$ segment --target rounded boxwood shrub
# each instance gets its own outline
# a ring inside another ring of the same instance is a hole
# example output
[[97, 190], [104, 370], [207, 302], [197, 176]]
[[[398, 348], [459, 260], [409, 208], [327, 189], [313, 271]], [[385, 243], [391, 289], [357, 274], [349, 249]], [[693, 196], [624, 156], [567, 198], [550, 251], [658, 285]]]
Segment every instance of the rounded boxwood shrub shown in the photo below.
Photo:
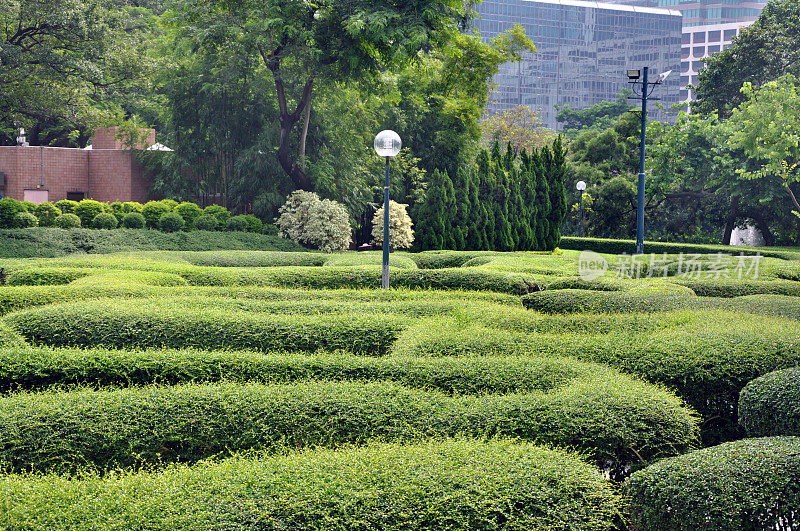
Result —
[[78, 205], [73, 209], [72, 213], [76, 215], [80, 218], [82, 227], [90, 227], [94, 218], [105, 211], [105, 206], [103, 203], [89, 199], [84, 199], [78, 203]]
[[245, 214], [247, 215], [238, 216], [246, 221], [248, 226], [248, 232], [261, 233], [264, 229], [264, 223], [257, 217], [251, 214]]
[[37, 217], [31, 212], [26, 211], [15, 214], [12, 224], [14, 228], [27, 228], [34, 227], [38, 226], [39, 222]]
[[26, 210], [22, 202], [12, 198], [7, 197], [0, 200], [0, 228], [12, 228], [16, 214], [26, 211]]
[[310, 451], [272, 457], [237, 457], [191, 466], [174, 466], [160, 472], [144, 471], [102, 476], [85, 474], [81, 478], [69, 480], [59, 476], [2, 476], [0, 483], [4, 496], [0, 527], [8, 529], [178, 529], [280, 529], [330, 531], [348, 529], [380, 529], [385, 531], [556, 530], [604, 531], [612, 529], [621, 503], [609, 484], [576, 455], [520, 442], [457, 439], [409, 444], [373, 444], [366, 447]]
[[170, 209], [167, 205], [160, 201], [151, 201], [146, 203], [142, 209], [142, 213], [146, 220], [148, 228], [158, 228], [158, 224], [162, 216], [170, 211]]
[[764, 375], [749, 382], [741, 391], [739, 401], [739, 420], [749, 436], [754, 437], [787, 435], [794, 436], [800, 436], [800, 367], [793, 367]]
[[122, 220], [122, 224], [125, 228], [134, 229], [143, 229], [146, 225], [146, 221], [144, 217], [141, 213], [137, 212], [131, 212], [124, 215]]
[[204, 209], [204, 214], [213, 216], [216, 218], [220, 225], [224, 226], [225, 224], [231, 216], [231, 215], [227, 208], [220, 205], [210, 205]]
[[77, 228], [81, 226], [81, 221], [79, 217], [74, 214], [68, 213], [70, 214], [63, 214], [57, 217], [54, 221], [54, 226], [59, 228], [66, 229], [70, 229]]
[[217, 218], [212, 215], [204, 214], [197, 218], [194, 222], [194, 227], [199, 230], [211, 231], [216, 230], [219, 226], [219, 222]]
[[80, 204], [76, 201], [64, 199], [59, 201], [55, 202], [55, 206], [64, 214], [73, 213], [75, 208]]
[[37, 217], [40, 226], [47, 227], [53, 226], [55, 218], [63, 213], [51, 202], [45, 202], [36, 206], [33, 212]]
[[665, 459], [632, 475], [625, 484], [626, 494], [630, 501], [629, 514], [631, 531], [683, 531], [714, 530], [737, 531], [795, 529], [798, 524], [798, 509], [800, 505], [800, 437], [776, 437], [770, 438], [746, 439], [692, 452], [686, 455]]
[[199, 206], [194, 203], [188, 202], [182, 202], [173, 209], [177, 213], [184, 219], [186, 228], [192, 228], [195, 220], [203, 214], [203, 210]]
[[234, 216], [227, 221], [224, 228], [228, 231], [235, 231], [244, 232], [248, 230], [249, 225], [245, 219], [241, 216]]
[[173, 212], [169, 212], [161, 216], [158, 223], [158, 229], [164, 232], [170, 233], [179, 231], [184, 228], [185, 223], [182, 217], [177, 213]]
[[114, 229], [117, 227], [118, 223], [116, 216], [114, 214], [106, 213], [99, 214], [92, 220], [91, 227], [95, 229]]

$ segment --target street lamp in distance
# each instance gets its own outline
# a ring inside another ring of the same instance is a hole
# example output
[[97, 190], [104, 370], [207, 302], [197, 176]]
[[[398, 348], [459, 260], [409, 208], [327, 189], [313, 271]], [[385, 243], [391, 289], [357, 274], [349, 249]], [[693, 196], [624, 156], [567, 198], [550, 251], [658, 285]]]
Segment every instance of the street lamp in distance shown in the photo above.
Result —
[[576, 188], [580, 193], [579, 219], [578, 232], [578, 237], [582, 237], [582, 226], [583, 210], [582, 206], [583, 194], [586, 188], [586, 182], [581, 180], [576, 183]]
[[390, 164], [390, 158], [397, 156], [402, 148], [402, 142], [400, 136], [395, 132], [391, 130], [384, 130], [377, 134], [374, 140], [374, 148], [377, 154], [385, 158], [384, 213], [383, 248], [382, 273], [382, 289], [389, 289], [389, 213]]

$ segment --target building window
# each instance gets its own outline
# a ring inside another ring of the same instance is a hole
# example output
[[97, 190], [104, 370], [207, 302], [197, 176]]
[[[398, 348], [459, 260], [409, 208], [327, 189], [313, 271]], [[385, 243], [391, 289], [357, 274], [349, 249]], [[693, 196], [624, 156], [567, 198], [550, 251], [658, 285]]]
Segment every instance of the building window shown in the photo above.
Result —
[[710, 55], [716, 53], [718, 53], [721, 49], [719, 45], [708, 46], [708, 54]]
[[705, 52], [706, 50], [704, 46], [700, 46], [698, 47], [694, 47], [693, 50], [693, 55], [696, 57], [703, 57], [705, 56]]
[[29, 201], [35, 204], [40, 204], [49, 201], [49, 192], [46, 190], [23, 190], [23, 201]]
[[689, 33], [683, 33], [682, 36], [682, 44], [690, 44], [691, 42], [691, 34]]
[[717, 30], [713, 31], [709, 31], [708, 34], [708, 42], [710, 43], [715, 42], [719, 42], [721, 38], [721, 32], [720, 30]]
[[85, 196], [85, 192], [73, 191], [69, 192], [67, 192], [67, 196], [66, 199], [68, 200], [75, 201], [79, 201], [83, 200]]
[[731, 41], [737, 34], [737, 29], [729, 29], [724, 31], [724, 40], [727, 41]]
[[681, 72], [685, 73], [689, 71], [690, 65], [691, 64], [687, 61], [683, 61], [682, 63], [681, 61]]
[[693, 42], [696, 43], [705, 43], [705, 32], [697, 32], [693, 33]]

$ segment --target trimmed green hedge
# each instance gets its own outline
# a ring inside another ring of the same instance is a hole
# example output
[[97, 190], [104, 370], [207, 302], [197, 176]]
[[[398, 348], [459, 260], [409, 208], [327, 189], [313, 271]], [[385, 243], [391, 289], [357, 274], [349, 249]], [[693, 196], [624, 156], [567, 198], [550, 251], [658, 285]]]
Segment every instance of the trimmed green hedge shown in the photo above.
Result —
[[[788, 248], [784, 250], [773, 248], [680, 243], [645, 241], [645, 253], [668, 254], [714, 254], [719, 253], [753, 255], [759, 254], [763, 256], [787, 259], [791, 260], [800, 258], [800, 252], [795, 248]], [[633, 254], [636, 249], [636, 242], [632, 240], [622, 240], [614, 239], [566, 237], [561, 238], [559, 244], [560, 248], [580, 251], [589, 250], [600, 253], [615, 254]]]
[[190, 466], [174, 466], [158, 473], [142, 472], [68, 479], [62, 476], [5, 476], [0, 479], [0, 527], [11, 529], [42, 529], [61, 530], [94, 529], [125, 531], [132, 529], [278, 529], [334, 531], [345, 529], [380, 529], [386, 531], [404, 531], [501, 529], [518, 531], [538, 529], [596, 531], [612, 530], [620, 502], [608, 483], [576, 455], [524, 443], [447, 440], [406, 445], [376, 444], [368, 447], [305, 452], [259, 459], [234, 458]]
[[749, 436], [753, 437], [774, 436], [800, 436], [800, 366], [773, 372], [755, 379], [747, 384], [740, 393], [739, 408], [739, 420]]
[[[528, 320], [519, 315], [520, 310], [510, 308], [500, 313], [486, 311], [483, 316], [461, 320], [440, 319], [424, 320], [402, 333], [393, 347], [395, 353], [408, 356], [516, 355], [567, 356], [610, 365], [623, 371], [671, 388], [704, 416], [703, 439], [706, 445], [742, 437], [737, 418], [738, 392], [752, 379], [775, 370], [800, 365], [800, 322], [764, 316], [759, 317], [757, 333], [753, 329], [752, 319], [742, 318], [742, 314], [716, 310], [614, 315], [579, 314], [551, 316], [531, 314]], [[492, 327], [480, 326], [476, 320]]]
[[192, 252], [180, 253], [181, 257], [192, 265], [201, 266], [226, 267], [268, 267], [291, 266], [322, 266], [331, 255], [308, 252], [280, 252], [250, 251], [231, 251], [223, 253], [215, 251], [207, 252]]
[[760, 294], [770, 294], [800, 297], [800, 282], [788, 280], [752, 280], [746, 279], [740, 280], [684, 279], [679, 277], [672, 280], [675, 282], [689, 288], [699, 296], [704, 297], [735, 297]]
[[795, 437], [747, 439], [693, 452], [687, 455], [666, 459], [632, 475], [626, 483], [626, 494], [630, 501], [630, 530], [635, 531], [682, 531], [715, 530], [736, 531], [797, 529], [800, 524], [800, 438]]
[[[17, 332], [7, 325], [4, 321], [0, 320], [0, 352], [4, 353], [11, 352], [19, 352], [19, 349], [23, 349], [23, 353], [26, 349], [27, 345], [23, 337]], [[12, 363], [15, 363], [12, 358]]]
[[91, 270], [80, 269], [76, 268], [36, 268], [16, 271], [10, 274], [7, 279], [7, 285], [12, 286], [48, 286], [68, 284], [75, 280], [91, 274]]
[[191, 347], [217, 349], [314, 351], [320, 349], [341, 349], [364, 354], [384, 354], [407, 324], [406, 319], [387, 315], [352, 315], [304, 316], [262, 314], [206, 309], [184, 311], [180, 308], [136, 306], [127, 301], [110, 300], [56, 305], [27, 310], [7, 315], [4, 319], [32, 343], [60, 346], [139, 348], [158, 347], [176, 348]]
[[0, 468], [11, 470], [46, 470], [71, 471], [87, 464], [103, 469], [175, 461], [191, 461], [251, 448], [274, 451], [313, 446], [336, 446], [348, 443], [361, 443], [374, 438], [397, 440], [460, 435], [484, 437], [503, 435], [578, 449], [619, 479], [644, 459], [648, 461], [688, 450], [696, 442], [697, 420], [672, 394], [607, 370], [603, 378], [575, 381], [549, 393], [536, 392], [504, 395], [449, 396], [440, 392], [412, 389], [391, 382], [298, 382], [287, 385], [235, 384], [190, 384], [167, 387], [128, 388], [116, 390], [20, 393], [0, 398]]
[[465, 251], [428, 251], [416, 254], [410, 254], [409, 256], [417, 265], [420, 269], [437, 269], [462, 267], [467, 263], [479, 257], [490, 257], [498, 254], [492, 251], [477, 251], [473, 252]]

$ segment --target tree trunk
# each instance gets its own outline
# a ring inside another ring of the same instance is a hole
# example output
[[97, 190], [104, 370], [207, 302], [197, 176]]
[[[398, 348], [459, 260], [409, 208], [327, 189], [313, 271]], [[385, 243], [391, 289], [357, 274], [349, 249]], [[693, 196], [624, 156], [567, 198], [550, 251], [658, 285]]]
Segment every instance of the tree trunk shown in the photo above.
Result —
[[735, 227], [735, 222], [738, 214], [739, 197], [732, 197], [730, 209], [726, 222], [724, 230], [723, 240], [722, 241], [723, 245], [730, 245], [731, 241], [732, 232]]
[[308, 132], [309, 128], [311, 109], [312, 104], [310, 98], [305, 108], [304, 117], [300, 140], [299, 153], [299, 158], [302, 171], [306, 172], [306, 145]]
[[291, 145], [292, 131], [303, 113], [310, 105], [313, 80], [311, 76], [307, 79], [302, 95], [294, 111], [290, 113], [288, 109], [283, 81], [280, 75], [279, 67], [275, 65], [268, 65], [273, 73], [278, 99], [280, 116], [279, 120], [281, 129], [278, 156], [279, 162], [285, 172], [293, 181], [297, 189], [312, 191], [312, 186], [303, 166], [293, 159], [291, 152]]
[[755, 222], [756, 226], [761, 233], [764, 239], [766, 246], [773, 246], [775, 239], [763, 215], [759, 212], [751, 212], [750, 218]]

